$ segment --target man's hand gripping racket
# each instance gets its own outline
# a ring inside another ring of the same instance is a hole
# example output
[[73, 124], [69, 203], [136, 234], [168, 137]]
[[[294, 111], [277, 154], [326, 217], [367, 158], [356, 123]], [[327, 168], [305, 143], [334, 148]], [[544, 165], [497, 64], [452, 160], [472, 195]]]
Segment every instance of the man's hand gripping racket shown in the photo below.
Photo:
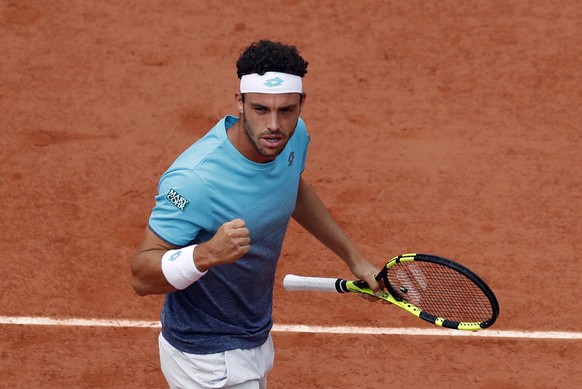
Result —
[[[375, 278], [386, 287], [387, 291], [381, 291], [378, 298], [393, 304], [426, 321], [445, 328], [474, 331], [489, 327], [496, 321], [499, 313], [499, 306], [495, 295], [480, 277], [467, 268], [449, 259], [427, 254], [405, 254], [396, 257], [389, 261]], [[365, 281], [357, 280], [353, 281], [335, 278], [306, 277], [287, 275], [284, 279], [284, 289], [291, 291], [314, 291], [348, 293], [352, 292], [375, 296]]]

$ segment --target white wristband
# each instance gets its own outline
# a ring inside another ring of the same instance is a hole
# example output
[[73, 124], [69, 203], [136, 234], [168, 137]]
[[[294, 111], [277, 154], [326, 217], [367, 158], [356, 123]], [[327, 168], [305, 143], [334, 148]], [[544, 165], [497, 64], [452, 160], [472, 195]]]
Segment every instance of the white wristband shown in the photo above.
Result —
[[169, 283], [178, 290], [182, 290], [186, 288], [206, 274], [207, 271], [201, 273], [196, 267], [194, 261], [194, 251], [196, 244], [179, 249], [167, 251], [162, 257], [161, 267], [164, 275]]

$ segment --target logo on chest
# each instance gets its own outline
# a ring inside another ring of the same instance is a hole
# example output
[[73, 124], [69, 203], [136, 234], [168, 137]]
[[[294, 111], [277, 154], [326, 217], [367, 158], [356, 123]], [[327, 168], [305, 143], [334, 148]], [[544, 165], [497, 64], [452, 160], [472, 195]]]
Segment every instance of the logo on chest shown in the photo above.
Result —
[[288, 166], [292, 166], [293, 164], [293, 163], [295, 157], [295, 153], [292, 151], [291, 151], [288, 158]]

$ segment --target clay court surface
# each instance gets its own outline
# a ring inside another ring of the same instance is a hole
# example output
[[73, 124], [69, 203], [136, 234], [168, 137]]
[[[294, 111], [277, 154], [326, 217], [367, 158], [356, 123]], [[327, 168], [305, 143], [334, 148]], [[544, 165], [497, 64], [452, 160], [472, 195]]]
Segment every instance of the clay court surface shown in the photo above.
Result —
[[[1, 197], [0, 388], [162, 388], [166, 386], [158, 366], [157, 327], [136, 327], [137, 323], [157, 322], [163, 297], [137, 297], [131, 289], [129, 262], [146, 226], [159, 176], [179, 154], [226, 114], [237, 114], [233, 95], [238, 85], [234, 65], [241, 48], [262, 37], [296, 44], [310, 65], [305, 85], [308, 96], [303, 115], [312, 138], [305, 178], [314, 185], [334, 216], [366, 255], [380, 266], [389, 258], [404, 252], [426, 252], [457, 259], [481, 275], [496, 293], [502, 310], [498, 322], [481, 336], [455, 336], [447, 329], [439, 336], [409, 335], [409, 329], [433, 330], [427, 324], [394, 307], [368, 303], [355, 296], [285, 292], [281, 283], [286, 273], [349, 278], [348, 268], [296, 224], [291, 222], [277, 275], [273, 316], [277, 326], [306, 325], [306, 332], [275, 331], [276, 361], [269, 388], [582, 388], [581, 252], [582, 248], [582, 115], [582, 6], [577, 1], [300, 1], [55, 1], [0, 0], [0, 145]], [[24, 324], [21, 318], [107, 320], [112, 326], [82, 325], [54, 321], [52, 325]], [[403, 334], [357, 334], [358, 328], [402, 329]], [[340, 327], [349, 333], [316, 333], [313, 326]], [[567, 334], [561, 339], [547, 339], [557, 332]]]

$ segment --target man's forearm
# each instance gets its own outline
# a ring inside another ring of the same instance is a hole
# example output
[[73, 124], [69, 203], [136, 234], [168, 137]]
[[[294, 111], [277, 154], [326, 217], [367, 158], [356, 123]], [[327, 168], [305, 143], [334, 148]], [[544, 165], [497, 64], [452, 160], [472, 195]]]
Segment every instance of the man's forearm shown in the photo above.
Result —
[[364, 257], [350, 240], [326, 208], [313, 189], [305, 182], [301, 179], [300, 183], [296, 207], [293, 217], [297, 222], [346, 263], [355, 276], [367, 282], [370, 287], [376, 292], [380, 290], [380, 286], [374, 277], [379, 270]]
[[350, 260], [359, 256], [356, 248], [349, 239], [344, 232], [331, 215], [312, 187], [301, 179], [298, 194], [296, 208], [293, 214], [293, 218], [303, 227], [323, 244], [350, 265]]

